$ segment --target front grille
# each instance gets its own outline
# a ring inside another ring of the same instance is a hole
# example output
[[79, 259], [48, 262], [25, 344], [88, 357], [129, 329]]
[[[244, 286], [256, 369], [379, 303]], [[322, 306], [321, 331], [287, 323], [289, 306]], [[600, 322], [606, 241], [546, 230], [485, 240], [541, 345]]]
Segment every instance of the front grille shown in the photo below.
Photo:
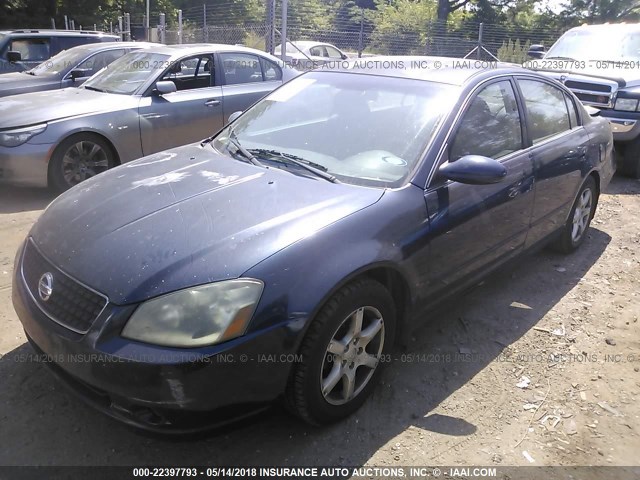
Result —
[[566, 87], [572, 89], [586, 90], [595, 92], [599, 92], [609, 94], [611, 93], [611, 86], [609, 85], [591, 83], [583, 82], [572, 80], [568, 80], [564, 83]]
[[[30, 239], [25, 248], [22, 263], [22, 271], [24, 280], [33, 298], [43, 312], [56, 322], [65, 327], [78, 333], [86, 333], [92, 324], [107, 304], [107, 298], [84, 286], [54, 266], [40, 253]], [[48, 299], [44, 302], [39, 291], [39, 283], [45, 273], [50, 273], [53, 279], [51, 293]]]
[[613, 96], [617, 90], [614, 82], [606, 81], [599, 82], [586, 80], [581, 78], [569, 78], [564, 80], [564, 84], [567, 88], [571, 89], [576, 96], [585, 104], [600, 107], [611, 108]]
[[584, 103], [591, 104], [595, 104], [603, 106], [608, 106], [610, 101], [610, 97], [603, 95], [592, 94], [574, 91], [574, 94]]

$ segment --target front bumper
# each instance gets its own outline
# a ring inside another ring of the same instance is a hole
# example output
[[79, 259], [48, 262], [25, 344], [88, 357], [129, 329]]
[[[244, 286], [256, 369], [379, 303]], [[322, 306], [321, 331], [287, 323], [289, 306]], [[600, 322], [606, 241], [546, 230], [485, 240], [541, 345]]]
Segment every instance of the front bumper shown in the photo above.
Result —
[[99, 316], [86, 334], [78, 334], [53, 321], [36, 305], [23, 280], [19, 265], [14, 276], [12, 296], [14, 307], [29, 339], [42, 360], [49, 365], [58, 377], [91, 405], [109, 415], [130, 425], [157, 433], [187, 433], [204, 430], [236, 420], [250, 412], [263, 408], [283, 393], [295, 357], [286, 350], [291, 343], [291, 330], [284, 324], [241, 337], [221, 345], [197, 349], [180, 349], [154, 346], [127, 340], [118, 335], [136, 306], [108, 306]]
[[48, 183], [48, 163], [54, 148], [54, 144], [31, 144], [28, 142], [17, 147], [8, 147], [0, 146], [0, 183], [7, 183], [39, 187], [46, 187]]
[[640, 135], [640, 112], [621, 112], [602, 109], [600, 115], [610, 121], [614, 141], [623, 142], [627, 142], [639, 137]]

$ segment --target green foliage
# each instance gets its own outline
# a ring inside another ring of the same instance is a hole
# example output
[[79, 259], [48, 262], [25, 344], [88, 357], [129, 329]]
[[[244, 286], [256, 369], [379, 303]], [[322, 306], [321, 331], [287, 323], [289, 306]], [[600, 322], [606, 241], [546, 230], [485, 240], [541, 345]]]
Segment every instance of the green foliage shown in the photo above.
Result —
[[[396, 0], [389, 2], [382, 0], [377, 0], [376, 10], [367, 13], [375, 28], [371, 41], [371, 45], [374, 51], [385, 54], [393, 54], [400, 53], [396, 50], [403, 47], [402, 43], [408, 43], [418, 45], [424, 45], [427, 39], [427, 26], [436, 19], [437, 5], [434, 0]], [[404, 47], [402, 53], [423, 53], [420, 51], [408, 52]], [[389, 39], [399, 39], [395, 42], [390, 42]]]
[[498, 50], [497, 54], [499, 61], [521, 64], [530, 59], [527, 54], [531, 44], [528, 40], [522, 45], [519, 39], [514, 40], [510, 39], [508, 41], [504, 42]]
[[266, 46], [265, 38], [259, 35], [252, 31], [249, 31], [245, 36], [243, 43], [244, 46], [261, 50], [265, 50]]

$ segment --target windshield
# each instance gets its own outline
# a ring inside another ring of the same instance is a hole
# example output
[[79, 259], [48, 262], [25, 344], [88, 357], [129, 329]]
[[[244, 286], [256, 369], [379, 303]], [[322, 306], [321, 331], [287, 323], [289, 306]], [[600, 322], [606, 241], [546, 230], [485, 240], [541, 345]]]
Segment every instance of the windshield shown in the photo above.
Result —
[[582, 29], [572, 30], [563, 35], [551, 48], [544, 58], [555, 57], [565, 57], [578, 60], [640, 60], [640, 31], [635, 31], [619, 28], [604, 28], [600, 29]]
[[70, 50], [65, 50], [54, 56], [48, 60], [38, 65], [29, 71], [29, 73], [37, 76], [48, 75], [56, 75], [60, 74], [65, 70], [76, 65], [82, 61], [86, 55], [85, 51], [83, 50], [79, 52], [72, 49]]
[[[275, 156], [274, 152], [296, 157], [346, 183], [382, 187], [401, 186], [420, 158], [426, 146], [434, 134], [439, 121], [457, 98], [457, 87], [416, 80], [359, 74], [316, 71], [300, 76], [276, 90], [219, 133], [212, 146], [224, 154], [233, 154], [232, 140], [236, 140], [262, 163], [279, 167], [282, 158]], [[305, 174], [302, 170], [288, 165], [286, 169]]]
[[84, 84], [84, 88], [118, 94], [132, 94], [151, 77], [152, 77], [164, 70], [169, 64], [170, 55], [166, 55], [144, 52], [132, 52], [123, 56], [106, 67], [91, 78]]

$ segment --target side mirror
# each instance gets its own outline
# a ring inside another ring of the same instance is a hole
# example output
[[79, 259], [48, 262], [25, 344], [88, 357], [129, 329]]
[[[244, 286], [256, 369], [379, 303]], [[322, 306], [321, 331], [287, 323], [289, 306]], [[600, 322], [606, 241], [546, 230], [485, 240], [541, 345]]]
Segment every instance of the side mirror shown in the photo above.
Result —
[[234, 112], [230, 115], [227, 123], [231, 123], [241, 116], [243, 112], [241, 111], [238, 111]]
[[478, 155], [466, 155], [453, 162], [448, 162], [442, 165], [439, 169], [439, 173], [444, 177], [450, 180], [466, 184], [479, 185], [499, 183], [507, 176], [507, 170], [501, 163], [494, 159]]
[[14, 63], [19, 62], [22, 60], [21, 53], [17, 51], [8, 51], [7, 54], [7, 59], [10, 63]]
[[342, 60], [347, 60], [349, 58], [346, 54], [342, 54], [341, 56]]
[[177, 91], [177, 87], [173, 81], [166, 80], [164, 81], [160, 81], [156, 82], [155, 87], [155, 91], [160, 95], [172, 93]]
[[542, 59], [545, 53], [545, 47], [542, 45], [535, 44], [537, 45], [531, 45], [528, 51], [528, 56], [533, 57], [531, 58]]
[[91, 70], [87, 69], [73, 69], [69, 74], [71, 80], [75, 81], [76, 79], [84, 77], [89, 76]]

